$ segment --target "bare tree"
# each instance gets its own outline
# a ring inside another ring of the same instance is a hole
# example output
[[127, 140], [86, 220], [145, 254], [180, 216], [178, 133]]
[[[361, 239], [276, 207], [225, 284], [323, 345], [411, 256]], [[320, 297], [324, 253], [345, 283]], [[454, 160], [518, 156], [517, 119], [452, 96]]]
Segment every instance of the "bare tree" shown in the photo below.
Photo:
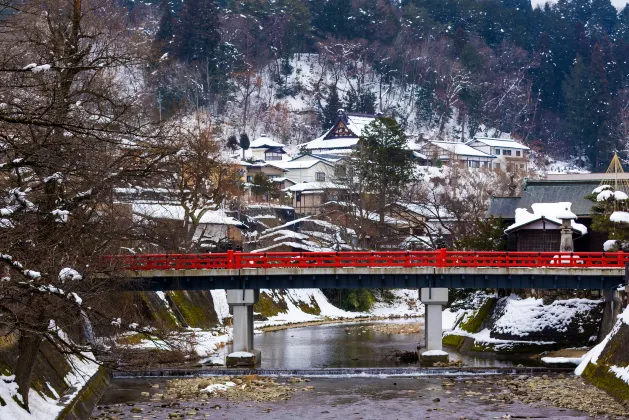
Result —
[[98, 263], [100, 255], [116, 252], [127, 236], [130, 221], [112, 201], [113, 187], [134, 184], [148, 184], [171, 149], [163, 147], [165, 136], [147, 104], [153, 101], [144, 89], [143, 72], [146, 67], [146, 40], [140, 32], [127, 30], [125, 13], [111, 1], [81, 0], [30, 1], [0, 1], [0, 11], [10, 11], [0, 18], [0, 141], [0, 187], [1, 207], [0, 248], [5, 271], [0, 286], [0, 334], [18, 334], [20, 354], [16, 369], [16, 377], [24, 403], [28, 405], [29, 382], [35, 358], [42, 340], [47, 340], [64, 352], [80, 353], [88, 348], [58, 334], [55, 325], [69, 331], [112, 328], [111, 308], [99, 309], [95, 304], [117, 284], [91, 275], [106, 268]]

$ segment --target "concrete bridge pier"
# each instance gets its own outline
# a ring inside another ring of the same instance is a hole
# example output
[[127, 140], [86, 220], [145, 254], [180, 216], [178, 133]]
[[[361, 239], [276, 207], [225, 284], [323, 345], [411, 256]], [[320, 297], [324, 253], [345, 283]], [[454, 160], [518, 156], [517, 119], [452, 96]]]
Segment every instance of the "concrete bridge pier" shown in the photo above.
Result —
[[420, 300], [425, 306], [425, 348], [420, 351], [420, 365], [425, 366], [431, 366], [438, 362], [443, 362], [447, 363], [449, 359], [448, 353], [443, 351], [442, 340], [442, 315], [443, 305], [447, 304], [448, 300], [448, 288], [420, 288]]
[[261, 360], [261, 354], [259, 350], [254, 349], [254, 318], [253, 305], [259, 301], [259, 289], [241, 289], [239, 290], [227, 290], [227, 302], [232, 309], [233, 313], [233, 352], [227, 355], [225, 364], [229, 367], [243, 366], [248, 367], [259, 365]]

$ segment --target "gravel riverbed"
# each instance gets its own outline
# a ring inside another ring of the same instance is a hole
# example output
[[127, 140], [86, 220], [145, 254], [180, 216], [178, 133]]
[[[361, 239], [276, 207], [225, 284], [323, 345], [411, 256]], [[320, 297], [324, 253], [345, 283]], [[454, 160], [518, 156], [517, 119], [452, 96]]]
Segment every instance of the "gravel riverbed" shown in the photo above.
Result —
[[308, 378], [247, 376], [150, 380], [146, 379], [114, 380], [93, 415], [93, 419], [170, 419], [177, 418], [196, 419], [213, 417], [228, 418], [246, 418], [293, 419], [300, 416], [321, 419], [344, 418], [348, 419], [413, 418], [454, 419], [519, 418], [575, 419], [580, 418], [626, 418], [629, 411], [613, 400], [603, 392], [573, 376], [552, 374], [537, 376], [488, 375], [484, 376], [430, 377], [367, 377]]

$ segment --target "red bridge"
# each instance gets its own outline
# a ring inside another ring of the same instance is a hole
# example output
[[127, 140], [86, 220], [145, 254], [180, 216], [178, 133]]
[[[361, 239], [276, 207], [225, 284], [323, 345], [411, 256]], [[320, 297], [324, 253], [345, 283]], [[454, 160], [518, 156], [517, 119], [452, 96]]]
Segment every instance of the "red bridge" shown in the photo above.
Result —
[[348, 252], [292, 252], [246, 253], [234, 252], [202, 254], [159, 254], [104, 257], [109, 264], [124, 271], [125, 277], [144, 280], [132, 283], [138, 287], [153, 290], [187, 289], [288, 288], [343, 288], [366, 287], [372, 288], [425, 287], [470, 288], [534, 288], [607, 289], [624, 282], [625, 267], [629, 261], [629, 253], [617, 252], [605, 253], [514, 252], [448, 251], [441, 249], [436, 251]]

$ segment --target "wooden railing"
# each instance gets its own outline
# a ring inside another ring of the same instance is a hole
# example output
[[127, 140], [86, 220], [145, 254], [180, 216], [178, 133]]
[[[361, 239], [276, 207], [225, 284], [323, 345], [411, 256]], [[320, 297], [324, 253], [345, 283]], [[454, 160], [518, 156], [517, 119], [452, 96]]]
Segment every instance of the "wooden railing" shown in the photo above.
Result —
[[229, 251], [225, 253], [191, 254], [171, 254], [115, 255], [104, 257], [104, 262], [109, 265], [124, 269], [137, 271], [158, 270], [245, 269], [342, 267], [462, 267], [520, 267], [539, 268], [543, 267], [614, 268], [624, 268], [629, 261], [629, 253], [617, 252], [600, 253], [588, 252], [569, 253], [549, 252], [518, 252], [450, 251], [442, 249], [436, 251], [338, 252], [286, 252], [244, 253]]

